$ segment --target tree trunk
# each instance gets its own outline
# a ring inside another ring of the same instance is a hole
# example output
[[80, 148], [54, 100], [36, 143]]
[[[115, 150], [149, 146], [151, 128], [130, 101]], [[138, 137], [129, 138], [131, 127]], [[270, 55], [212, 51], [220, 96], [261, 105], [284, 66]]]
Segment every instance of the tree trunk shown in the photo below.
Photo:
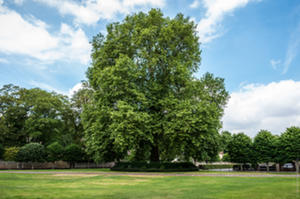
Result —
[[299, 173], [299, 160], [297, 160], [296, 162], [295, 160], [296, 172]]
[[276, 163], [276, 171], [279, 172], [280, 172], [280, 164], [278, 163]]
[[150, 160], [152, 162], [158, 162], [159, 160], [159, 150], [158, 146], [152, 146]]
[[243, 171], [243, 165], [241, 163], [240, 167], [240, 171]]
[[267, 161], [266, 165], [267, 169], [267, 172], [271, 171], [269, 169], [269, 163]]

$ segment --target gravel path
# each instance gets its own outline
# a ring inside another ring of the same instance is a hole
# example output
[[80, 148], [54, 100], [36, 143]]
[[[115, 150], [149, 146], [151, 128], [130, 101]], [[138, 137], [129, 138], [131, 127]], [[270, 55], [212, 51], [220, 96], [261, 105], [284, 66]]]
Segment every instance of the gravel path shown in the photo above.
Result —
[[202, 174], [198, 174], [178, 173], [144, 173], [140, 172], [136, 173], [132, 172], [67, 172], [61, 171], [63, 172], [49, 171], [0, 171], [0, 175], [2, 173], [11, 173], [18, 174], [16, 173], [25, 174], [51, 174], [80, 175], [84, 174], [85, 175], [103, 175], [124, 176], [195, 176], [202, 177], [206, 176], [219, 177], [300, 177], [300, 175], [292, 174], [240, 174], [231, 174], [225, 173], [227, 174], [215, 173], [208, 174], [206, 173]]

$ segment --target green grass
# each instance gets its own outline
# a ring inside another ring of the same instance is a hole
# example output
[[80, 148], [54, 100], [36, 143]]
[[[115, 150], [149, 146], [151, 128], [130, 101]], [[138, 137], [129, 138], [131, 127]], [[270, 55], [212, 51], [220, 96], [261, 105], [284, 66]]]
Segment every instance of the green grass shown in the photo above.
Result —
[[[251, 172], [243, 171], [237, 171], [229, 172], [219, 171], [215, 171], [199, 170], [201, 171], [181, 172], [166, 172], [169, 173], [190, 174], [229, 174], [248, 175], [254, 174], [257, 175], [275, 175], [279, 174], [290, 175], [295, 175], [298, 173], [292, 172], [261, 172], [249, 171]], [[28, 171], [29, 172], [35, 171], [52, 172], [66, 172], [85, 173], [91, 173], [104, 172], [123, 173], [129, 173], [125, 171], [124, 172], [120, 171], [112, 171], [108, 168], [92, 168], [90, 169], [44, 169], [24, 170], [0, 170], [1, 171], [17, 171], [24, 172]], [[159, 172], [139, 172], [142, 173], [154, 173], [159, 174]], [[133, 172], [136, 173], [140, 173], [138, 172]]]
[[155, 199], [175, 199], [179, 198], [196, 199], [211, 199], [215, 198], [228, 199], [281, 199], [300, 198], [299, 185], [300, 178], [290, 177], [205, 177], [181, 176], [177, 177], [147, 176], [121, 176], [99, 175], [88, 175], [83, 173], [79, 175], [71, 174], [72, 175], [56, 174], [16, 174], [0, 173], [0, 198], [31, 198], [35, 199], [40, 198], [81, 198], [122, 199], [131, 199], [135, 198], [144, 199], [148, 198]]

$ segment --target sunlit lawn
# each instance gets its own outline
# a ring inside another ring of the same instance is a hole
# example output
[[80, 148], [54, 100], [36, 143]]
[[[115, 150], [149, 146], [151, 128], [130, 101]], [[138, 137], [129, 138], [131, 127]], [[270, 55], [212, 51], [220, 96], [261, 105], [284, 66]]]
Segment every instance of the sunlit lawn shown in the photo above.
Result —
[[[269, 199], [300, 198], [299, 187], [299, 182], [300, 178], [292, 177], [208, 177], [186, 176], [117, 176], [90, 174], [83, 173], [81, 174], [18, 174], [0, 173], [0, 198], [91, 198], [110, 199], [149, 198], [153, 199], [164, 198], [184, 198], [188, 199], [193, 198], [218, 198], [225, 199], [230, 198]], [[97, 171], [103, 171], [101, 168]], [[76, 169], [75, 171], [81, 171]]]

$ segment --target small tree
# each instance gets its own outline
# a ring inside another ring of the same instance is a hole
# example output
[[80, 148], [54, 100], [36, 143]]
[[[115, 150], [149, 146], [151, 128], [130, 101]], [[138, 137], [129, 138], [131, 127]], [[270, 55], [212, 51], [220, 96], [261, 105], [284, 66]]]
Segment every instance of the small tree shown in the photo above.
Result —
[[228, 153], [230, 157], [232, 162], [245, 164], [246, 163], [251, 162], [251, 158], [250, 160], [251, 154], [251, 147], [252, 143], [251, 138], [243, 133], [237, 133], [239, 134], [235, 134], [232, 136], [232, 140], [229, 142], [228, 149]]
[[16, 161], [16, 158], [18, 153], [20, 149], [19, 147], [7, 147], [9, 148], [5, 148], [3, 156], [3, 159], [6, 161]]
[[47, 161], [54, 162], [60, 160], [64, 159], [63, 158], [64, 149], [62, 145], [57, 142], [55, 142], [51, 144], [46, 147], [47, 159]]
[[81, 161], [84, 155], [83, 151], [81, 150], [80, 146], [79, 146], [75, 144], [71, 144], [67, 146], [66, 147], [64, 151], [64, 155], [63, 160], [67, 161], [68, 163], [69, 161], [70, 167], [70, 168], [74, 168], [76, 162], [77, 162]]
[[284, 159], [285, 159], [288, 161], [294, 161], [296, 166], [296, 171], [299, 172], [299, 167], [300, 149], [300, 128], [298, 127], [290, 127], [281, 135], [280, 140], [281, 149], [283, 150], [285, 155]]
[[[45, 151], [44, 146], [38, 143], [29, 143], [20, 148], [20, 149], [17, 155], [17, 160], [21, 162], [32, 162], [30, 163], [37, 162], [43, 162], [45, 159]], [[32, 170], [33, 168], [33, 163], [32, 165]]]
[[266, 130], [262, 130], [255, 136], [254, 140], [253, 145], [254, 152], [256, 156], [258, 162], [265, 162], [267, 166], [267, 170], [269, 173], [269, 162], [274, 162], [274, 158], [276, 150], [276, 140], [275, 136], [271, 134], [272, 133]]

